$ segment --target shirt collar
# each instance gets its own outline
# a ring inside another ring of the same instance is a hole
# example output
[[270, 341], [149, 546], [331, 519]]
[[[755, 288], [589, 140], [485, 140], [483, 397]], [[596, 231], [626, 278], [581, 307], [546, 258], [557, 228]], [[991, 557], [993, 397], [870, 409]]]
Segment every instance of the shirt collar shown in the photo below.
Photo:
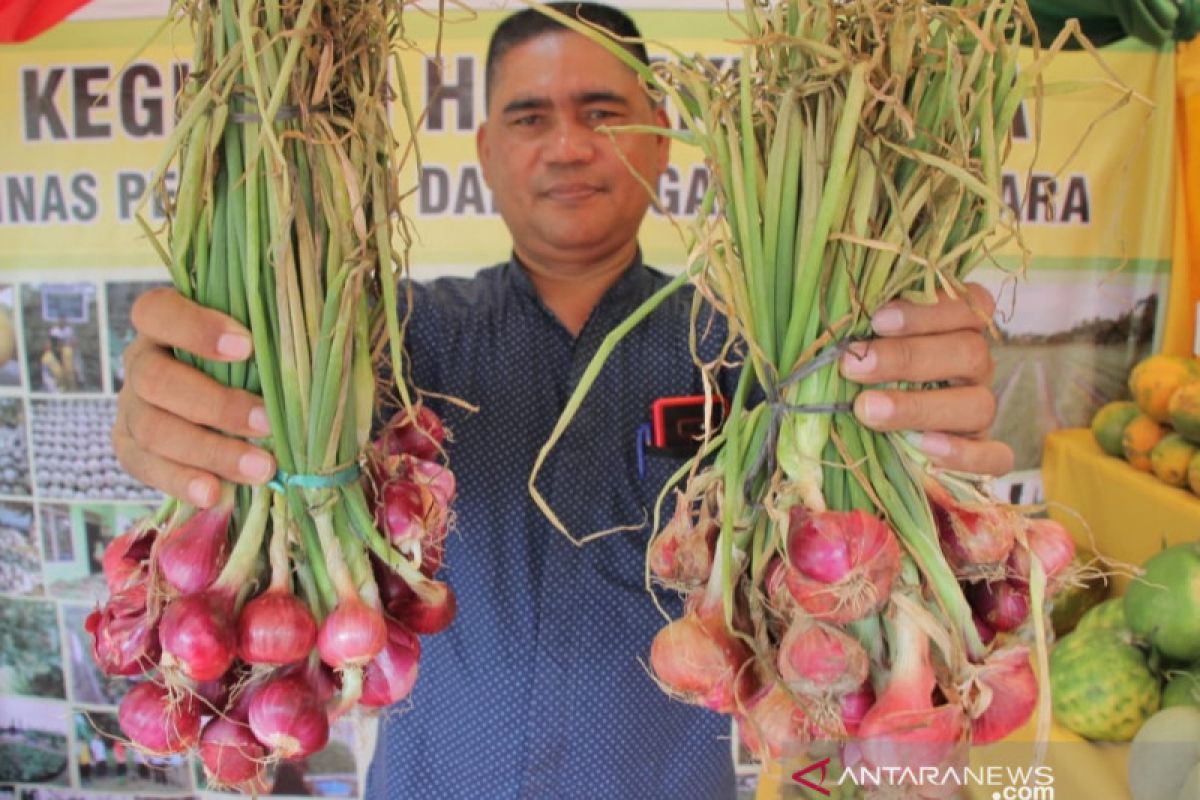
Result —
[[[614, 310], [628, 313], [648, 297], [653, 289], [652, 271], [643, 263], [640, 247], [636, 251], [629, 265], [612, 285], [606, 291], [593, 312], [593, 316], [602, 311]], [[505, 283], [511, 290], [540, 304], [541, 300], [526, 270], [514, 253], [504, 266]]]

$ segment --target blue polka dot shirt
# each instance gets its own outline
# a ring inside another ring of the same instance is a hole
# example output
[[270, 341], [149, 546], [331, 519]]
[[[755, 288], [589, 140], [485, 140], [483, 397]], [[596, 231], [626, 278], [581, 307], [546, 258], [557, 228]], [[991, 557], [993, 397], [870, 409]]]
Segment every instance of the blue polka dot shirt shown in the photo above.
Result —
[[[483, 270], [472, 279], [446, 278], [413, 287], [413, 307], [406, 340], [416, 386], [461, 398], [478, 407], [478, 414], [431, 400], [454, 437], [447, 448], [459, 491], [442, 574], [458, 596], [458, 616], [449, 630], [424, 639], [420, 675], [410, 698], [384, 715], [367, 785], [368, 799], [425, 798], [476, 800], [480, 798], [733, 798], [735, 791], [728, 718], [669, 698], [651, 678], [647, 665], [651, 639], [666, 622], [645, 589], [645, 551], [656, 493], [683, 460], [650, 454], [644, 478], [638, 476], [636, 436], [655, 398], [702, 393], [702, 383], [687, 341], [692, 327], [690, 288], [679, 291], [621, 342], [539, 475], [538, 487], [568, 529], [577, 536], [621, 525], [647, 523], [637, 531], [616, 533], [578, 547], [554, 529], [528, 495], [530, 469], [579, 379], [607, 334], [669, 278], [641, 263], [640, 256], [603, 297], [578, 337], [572, 336], [540, 299], [516, 260]], [[702, 313], [695, 324], [707, 353], [715, 353], [726, 332], [722, 323]], [[679, 598], [660, 593], [668, 612], [679, 616]]]

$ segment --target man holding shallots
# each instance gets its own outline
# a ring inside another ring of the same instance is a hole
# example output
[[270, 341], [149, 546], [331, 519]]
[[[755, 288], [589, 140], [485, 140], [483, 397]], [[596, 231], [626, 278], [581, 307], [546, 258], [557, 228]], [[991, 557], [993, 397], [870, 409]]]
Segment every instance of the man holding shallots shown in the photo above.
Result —
[[[415, 286], [406, 342], [416, 388], [469, 401], [479, 412], [428, 399], [454, 436], [447, 449], [459, 483], [456, 526], [446, 544], [447, 579], [458, 595], [459, 615], [447, 631], [429, 639], [410, 710], [384, 717], [366, 794], [372, 798], [643, 797], [732, 797], [734, 780], [726, 717], [669, 699], [640, 663], [663, 620], [643, 588], [647, 528], [610, 535], [579, 548], [555, 531], [528, 495], [530, 469], [580, 375], [608, 333], [668, 279], [642, 263], [636, 234], [650, 202], [646, 192], [667, 166], [668, 142], [663, 136], [596, 131], [599, 126], [667, 125], [666, 114], [644, 91], [635, 73], [604, 48], [528, 9], [505, 19], [492, 38], [487, 63], [488, 116], [477, 132], [478, 158], [513, 241], [511, 259], [467, 279], [443, 279]], [[132, 314], [139, 336], [125, 352], [126, 376], [112, 439], [123, 468], [148, 484], [202, 507], [216, 502], [219, 478], [261, 485], [276, 472], [272, 456], [251, 442], [268, 431], [260, 398], [217, 384], [171, 356], [171, 347], [225, 362], [249, 358], [252, 340], [235, 321], [191, 303], [172, 290], [156, 290], [139, 297]], [[643, 476], [638, 475], [635, 436], [655, 398], [698, 394], [702, 388], [687, 336], [694, 325], [713, 356], [722, 336], [690, 318], [691, 298], [678, 292], [621, 342], [565, 435], [541, 470], [537, 485], [568, 529], [582, 533], [643, 521], [665, 479], [683, 462], [651, 455]], [[924, 391], [871, 390], [858, 395], [854, 413], [877, 430], [919, 430], [918, 444], [937, 464], [998, 475], [1013, 464], [1010, 448], [986, 437], [996, 406], [988, 386], [994, 368], [983, 333], [993, 300], [976, 286], [969, 297], [926, 306], [898, 303], [881, 309], [872, 320], [878, 339], [841, 359], [843, 374], [864, 384], [948, 382], [943, 388]], [[555, 5], [632, 41], [638, 30], [623, 13], [600, 5], [564, 3]], [[646, 62], [645, 48], [630, 43], [629, 51]]]

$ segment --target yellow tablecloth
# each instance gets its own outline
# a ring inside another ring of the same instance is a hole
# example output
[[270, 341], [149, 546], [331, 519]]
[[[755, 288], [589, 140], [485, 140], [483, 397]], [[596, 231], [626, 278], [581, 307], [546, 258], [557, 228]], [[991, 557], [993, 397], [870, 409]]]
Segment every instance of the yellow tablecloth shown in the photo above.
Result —
[[[1150, 474], [1139, 471], [1120, 459], [1102, 453], [1088, 429], [1067, 429], [1051, 433], [1045, 441], [1042, 471], [1046, 499], [1050, 506], [1050, 514], [1069, 528], [1079, 543], [1087, 543], [1104, 556], [1133, 565], [1140, 564], [1163, 547], [1163, 543], [1174, 544], [1200, 538], [1200, 498], [1183, 489], [1168, 486]], [[1116, 575], [1113, 582], [1118, 593], [1129, 580], [1123, 575]]]

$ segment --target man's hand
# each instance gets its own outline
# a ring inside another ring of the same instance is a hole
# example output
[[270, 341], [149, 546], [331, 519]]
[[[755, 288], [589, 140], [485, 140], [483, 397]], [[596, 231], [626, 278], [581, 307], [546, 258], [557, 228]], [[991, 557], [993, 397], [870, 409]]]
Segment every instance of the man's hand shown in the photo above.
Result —
[[854, 346], [841, 359], [842, 375], [861, 384], [879, 384], [900, 381], [915, 383], [947, 381], [947, 388], [916, 391], [872, 389], [861, 392], [855, 402], [855, 415], [866, 425], [877, 430], [912, 430], [922, 432], [918, 445], [939, 466], [988, 475], [1000, 475], [1012, 470], [1015, 455], [1007, 444], [987, 438], [996, 414], [996, 401], [989, 386], [995, 367], [984, 332], [994, 309], [994, 299], [979, 285], [969, 284], [969, 295], [955, 299], [942, 295], [936, 304], [925, 305], [899, 300], [880, 308], [871, 321], [878, 338]]
[[270, 454], [236, 437], [261, 437], [270, 431], [262, 400], [249, 392], [226, 387], [173, 357], [170, 350], [173, 346], [207, 359], [231, 362], [245, 360], [253, 349], [248, 331], [234, 320], [189, 301], [172, 289], [156, 289], [139, 296], [132, 309], [132, 322], [139, 336], [124, 351], [125, 382], [118, 398], [118, 409], [112, 433], [112, 446], [123, 469], [139, 480], [196, 506], [209, 507], [219, 498], [219, 478], [242, 483], [264, 484], [275, 474], [275, 462]]

